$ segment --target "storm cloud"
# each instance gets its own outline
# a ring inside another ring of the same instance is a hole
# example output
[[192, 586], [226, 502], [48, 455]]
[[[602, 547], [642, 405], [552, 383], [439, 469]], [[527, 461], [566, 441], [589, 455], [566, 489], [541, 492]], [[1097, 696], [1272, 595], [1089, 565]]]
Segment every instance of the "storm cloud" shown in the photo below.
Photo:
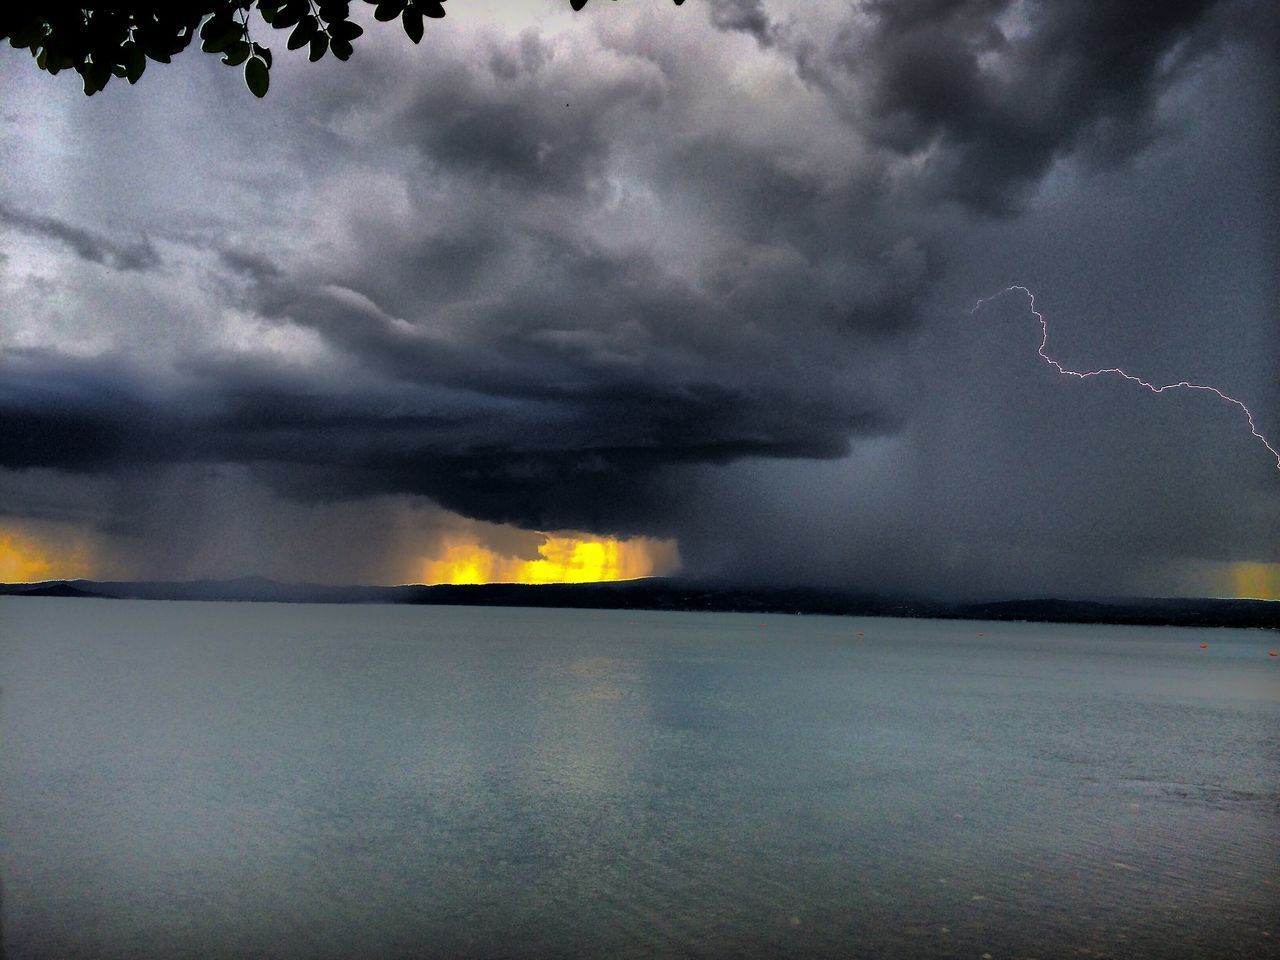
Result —
[[[1212, 377], [1253, 402], [1276, 433], [1275, 226], [1255, 210], [1276, 140], [1255, 125], [1274, 105], [1275, 13], [1251, 2], [1188, 0], [1158, 6], [990, 1], [796, 5], [738, 1], [655, 10], [610, 5], [569, 17], [554, 6], [483, 4], [435, 24], [421, 50], [378, 28], [350, 64], [280, 62], [266, 102], [245, 102], [233, 72], [192, 55], [139, 84], [85, 99], [61, 78], [36, 75], [12, 50], [0, 57], [5, 89], [18, 90], [0, 182], [0, 481], [14, 518], [57, 516], [57, 485], [67, 484], [65, 521], [111, 529], [120, 487], [157, 492], [173, 482], [256, 492], [205, 497], [212, 510], [344, 512], [368, 510], [366, 566], [396, 510], [547, 529], [678, 537], [688, 572], [948, 591], [1178, 589], [1168, 570], [1185, 563], [1280, 559], [1276, 472], [1225, 412], [1197, 400], [1157, 405], [1110, 385], [1068, 392], [1036, 358], [1038, 328], [1014, 298], [971, 316], [972, 299], [1024, 281], [1042, 293], [1073, 358], [1135, 364], [1159, 378]], [[170, 557], [197, 534], [178, 510], [166, 522]], [[166, 533], [139, 518], [130, 535], [156, 545]], [[319, 518], [290, 528], [324, 539]]]
[[132, 243], [115, 241], [103, 235], [75, 226], [53, 217], [25, 212], [0, 204], [0, 224], [31, 234], [61, 242], [84, 260], [119, 270], [145, 270], [159, 266], [159, 258], [151, 244], [144, 239]]

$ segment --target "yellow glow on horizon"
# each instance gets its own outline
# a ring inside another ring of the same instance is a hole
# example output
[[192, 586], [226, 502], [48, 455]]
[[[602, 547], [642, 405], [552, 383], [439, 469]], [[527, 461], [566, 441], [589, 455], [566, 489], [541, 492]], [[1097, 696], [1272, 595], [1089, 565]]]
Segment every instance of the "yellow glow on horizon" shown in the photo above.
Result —
[[628, 580], [674, 572], [680, 565], [675, 541], [639, 537], [630, 539], [598, 538], [582, 534], [548, 534], [539, 548], [540, 557], [530, 560], [502, 554], [471, 540], [446, 540], [442, 555], [425, 562], [422, 582], [428, 584], [520, 583], [524, 584], [579, 583]]
[[0, 582], [28, 583], [59, 579], [73, 579], [87, 577], [89, 569], [89, 564], [83, 548], [78, 544], [68, 550], [61, 551], [38, 539], [11, 531], [0, 530]]
[[1233, 597], [1243, 599], [1280, 600], [1280, 564], [1274, 563], [1243, 562], [1230, 565], [1228, 569], [1228, 578], [1229, 588]]

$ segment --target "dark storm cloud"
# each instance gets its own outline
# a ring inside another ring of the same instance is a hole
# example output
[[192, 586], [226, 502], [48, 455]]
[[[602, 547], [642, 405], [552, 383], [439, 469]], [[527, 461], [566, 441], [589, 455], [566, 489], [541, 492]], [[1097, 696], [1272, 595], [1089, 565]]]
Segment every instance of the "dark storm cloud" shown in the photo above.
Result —
[[[209, 359], [184, 362], [182, 382], [159, 391], [122, 357], [70, 362], [51, 353], [11, 353], [1, 366], [0, 419], [6, 429], [0, 467], [98, 472], [142, 465], [190, 462], [251, 463], [271, 484], [311, 500], [399, 493], [426, 495], [469, 516], [534, 526], [639, 529], [662, 508], [652, 489], [661, 468], [680, 463], [727, 463], [745, 456], [834, 458], [847, 449], [850, 433], [874, 431], [879, 425], [869, 403], [799, 381], [788, 387], [703, 381], [667, 383], [637, 371], [627, 379], [592, 366], [590, 344], [584, 356], [553, 341], [515, 343], [513, 358], [436, 349], [364, 310], [315, 298], [292, 304], [367, 368], [356, 389], [328, 377], [286, 376], [277, 368]], [[555, 377], [518, 376], [521, 364], [553, 372]]]
[[712, 0], [710, 14], [712, 23], [719, 29], [737, 31], [749, 34], [763, 47], [769, 47], [773, 42], [773, 24], [766, 10], [763, 0]]
[[145, 238], [131, 243], [121, 243], [96, 232], [73, 225], [55, 217], [27, 212], [0, 201], [0, 224], [7, 224], [21, 231], [54, 240], [66, 245], [81, 259], [122, 271], [144, 271], [157, 268], [161, 261], [150, 241]]
[[[1237, 302], [1239, 351], [1217, 351], [1223, 336], [1199, 325], [1200, 303], [1257, 285], [1247, 172], [1263, 163], [1243, 105], [1209, 111], [1210, 96], [1263, 74], [1241, 11], [1269, 17], [1253, 4], [1183, 0], [1161, 5], [995, 1], [789, 4], [722, 0], [662, 17], [618, 7], [560, 30], [468, 25], [452, 13], [426, 57], [370, 30], [371, 55], [340, 65], [281, 65], [266, 103], [227, 112], [220, 70], [189, 74], [184, 108], [209, 139], [134, 124], [139, 116], [173, 116], [166, 99], [127, 112], [110, 96], [62, 105], [89, 132], [118, 126], [75, 223], [0, 206], [0, 221], [66, 249], [10, 250], [0, 331], [0, 469], [74, 478], [129, 477], [130, 489], [268, 486], [293, 504], [349, 505], [384, 496], [532, 528], [679, 536], [689, 568], [776, 578], [881, 581], [942, 573], [949, 591], [1030, 571], [1047, 580], [1088, 568], [1092, 586], [1164, 553], [1224, 559], [1233, 542], [1260, 554], [1276, 540], [1266, 479], [1231, 443], [1233, 423], [1197, 406], [1135, 407], [1124, 390], [1067, 395], [1036, 365], [1034, 332], [1015, 302], [964, 326], [963, 305], [1012, 281], [1047, 287], [1083, 316], [1099, 289], [1133, 288], [1124, 306], [1076, 326], [1078, 351], [1159, 348], [1138, 358], [1161, 370], [1200, 350], [1212, 376], [1255, 369], [1258, 348], [1275, 350], [1274, 330]], [[149, 204], [168, 213], [164, 271], [150, 245], [121, 243], [111, 225]], [[1148, 464], [1200, 443], [1203, 451], [1180, 485]], [[133, 130], [166, 165], [142, 184], [129, 145]], [[46, 175], [36, 158], [0, 173], [7, 196]], [[257, 493], [244, 499], [268, 527], [280, 501]], [[983, 554], [1000, 558], [987, 579], [965, 567]], [[1237, 388], [1266, 405], [1272, 381]], [[1227, 240], [1211, 211], [1240, 225]], [[61, 188], [80, 198], [79, 166]], [[116, 268], [77, 272], [77, 259]]]
[[1217, 39], [1213, 14], [1228, 4], [1214, 0], [1177, 0], [1156, 4], [1093, 2], [1045, 3], [1011, 0], [883, 0], [868, 7], [875, 26], [870, 30], [846, 29], [826, 48], [807, 42], [798, 47], [803, 72], [838, 95], [854, 86], [866, 92], [849, 98], [875, 140], [901, 154], [928, 154], [927, 175], [939, 193], [985, 212], [1007, 213], [1019, 203], [1059, 158], [1076, 152], [1102, 164], [1119, 164], [1152, 142], [1158, 134], [1157, 103], [1174, 78]]
[[544, 190], [563, 191], [581, 189], [583, 179], [595, 170], [611, 148], [601, 123], [609, 111], [652, 92], [641, 77], [631, 77], [593, 89], [573, 91], [570, 102], [561, 103], [548, 89], [534, 102], [511, 96], [511, 91], [527, 89], [520, 81], [541, 70], [539, 57], [524, 57], [522, 73], [507, 74], [505, 60], [489, 64], [494, 76], [508, 85], [484, 85], [480, 73], [469, 66], [439, 71], [431, 84], [403, 110], [401, 133], [446, 170], [476, 177], [496, 179], [518, 190]]
[[281, 269], [267, 257], [234, 249], [219, 250], [218, 255], [223, 264], [235, 273], [245, 277], [259, 284], [265, 284], [282, 278]]

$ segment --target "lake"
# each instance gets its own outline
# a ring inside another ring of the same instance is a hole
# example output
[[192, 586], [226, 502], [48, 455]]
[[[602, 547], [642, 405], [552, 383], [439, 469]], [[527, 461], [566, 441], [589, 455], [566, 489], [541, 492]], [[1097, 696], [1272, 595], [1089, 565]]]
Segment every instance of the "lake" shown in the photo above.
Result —
[[1280, 957], [1280, 657], [1280, 637], [1270, 632], [728, 614], [445, 607], [345, 606], [0, 598], [0, 873], [6, 958], [455, 958], [628, 957], [1133, 958]]

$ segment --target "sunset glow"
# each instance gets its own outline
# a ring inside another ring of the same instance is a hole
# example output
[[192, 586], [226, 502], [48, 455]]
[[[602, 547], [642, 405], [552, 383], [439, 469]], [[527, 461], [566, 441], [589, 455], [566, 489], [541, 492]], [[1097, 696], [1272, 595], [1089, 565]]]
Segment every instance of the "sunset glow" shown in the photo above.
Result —
[[675, 572], [680, 567], [676, 541], [638, 537], [629, 539], [597, 538], [579, 534], [548, 535], [539, 548], [540, 557], [533, 559], [504, 555], [473, 541], [448, 540], [441, 555], [424, 563], [423, 582], [429, 584], [522, 583], [526, 584], [577, 583], [627, 580]]
[[80, 546], [61, 551], [35, 538], [10, 531], [0, 531], [0, 582], [37, 582], [55, 579], [73, 579], [87, 576], [89, 565], [83, 550]]
[[1229, 568], [1230, 590], [1233, 597], [1245, 599], [1280, 600], [1280, 564], [1268, 563], [1245, 562], [1234, 564]]

